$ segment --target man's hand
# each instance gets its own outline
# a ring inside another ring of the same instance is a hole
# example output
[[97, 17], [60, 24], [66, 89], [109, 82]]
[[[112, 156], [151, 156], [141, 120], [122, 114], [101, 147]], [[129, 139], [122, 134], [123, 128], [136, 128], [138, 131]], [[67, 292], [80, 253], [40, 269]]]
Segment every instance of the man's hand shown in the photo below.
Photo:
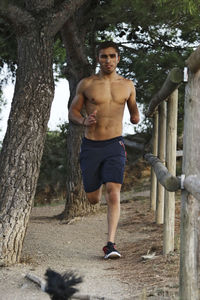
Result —
[[94, 112], [90, 114], [87, 118], [85, 118], [84, 122], [84, 126], [89, 126], [87, 127], [92, 126], [97, 123], [96, 118], [97, 110], [94, 111]]

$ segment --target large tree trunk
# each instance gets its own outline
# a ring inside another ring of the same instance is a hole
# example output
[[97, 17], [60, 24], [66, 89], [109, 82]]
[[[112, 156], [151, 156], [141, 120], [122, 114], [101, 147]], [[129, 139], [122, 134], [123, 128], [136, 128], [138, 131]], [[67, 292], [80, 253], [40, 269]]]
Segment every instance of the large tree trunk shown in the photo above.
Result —
[[39, 31], [31, 31], [25, 36], [18, 36], [18, 67], [16, 81], [15, 91], [10, 114], [9, 119], [7, 132], [3, 144], [0, 160], [0, 211], [1, 223], [0, 252], [0, 264], [3, 265], [11, 264], [19, 261], [26, 229], [31, 209], [34, 196], [40, 167], [40, 163], [43, 151], [44, 140], [46, 135], [47, 125], [49, 118], [51, 105], [54, 93], [54, 85], [52, 69], [52, 53], [53, 39], [42, 36]]
[[[69, 128], [67, 136], [68, 173], [67, 174], [67, 193], [65, 209], [62, 215], [66, 220], [92, 212], [98, 209], [98, 205], [94, 206], [90, 205], [86, 198], [83, 188], [80, 167], [79, 162], [79, 158], [80, 146], [84, 132], [84, 128], [82, 126], [76, 125], [69, 121]], [[82, 31], [80, 35], [80, 27], [77, 26], [75, 18], [72, 18], [67, 21], [62, 29], [62, 38], [66, 49], [67, 59], [67, 78], [69, 82], [70, 92], [69, 107], [72, 100], [75, 95], [76, 86], [81, 79], [90, 75], [91, 75], [92, 71], [91, 65], [89, 63], [85, 54], [84, 35]], [[79, 23], [80, 25], [80, 18]]]
[[19, 262], [24, 238], [35, 193], [44, 143], [50, 112], [51, 105], [54, 94], [54, 86], [52, 66], [53, 58], [53, 50], [54, 36], [67, 20], [86, 0], [61, 1], [60, 7], [54, 8], [54, 0], [26, 0], [25, 5], [26, 9], [12, 4], [4, 5], [0, 3], [0, 8], [3, 5], [1, 13], [15, 25], [15, 29], [17, 33], [18, 51], [18, 66], [14, 96], [10, 113], [7, 132], [4, 140], [0, 158], [0, 266], [8, 265]]

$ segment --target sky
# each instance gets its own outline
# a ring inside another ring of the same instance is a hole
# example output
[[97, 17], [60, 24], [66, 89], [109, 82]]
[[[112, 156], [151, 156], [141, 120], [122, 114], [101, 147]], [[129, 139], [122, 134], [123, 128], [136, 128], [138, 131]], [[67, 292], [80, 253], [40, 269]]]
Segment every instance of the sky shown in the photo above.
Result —
[[[57, 84], [56, 82], [55, 94], [54, 99], [52, 105], [50, 119], [48, 125], [49, 129], [54, 130], [58, 129], [57, 127], [58, 125], [63, 123], [68, 120], [67, 114], [68, 115], [67, 105], [69, 97], [69, 88], [67, 80], [63, 79], [59, 79], [61, 80]], [[6, 101], [7, 102], [6, 106], [2, 108], [2, 112], [0, 116], [1, 119], [0, 124], [1, 131], [0, 132], [0, 141], [2, 141], [6, 131], [7, 126], [7, 122], [10, 110], [12, 100], [14, 91], [14, 86], [15, 85], [10, 82], [9, 81], [8, 85], [4, 86], [3, 91], [3, 97]]]
[[[54, 130], [58, 129], [58, 125], [62, 124], [66, 121], [68, 121], [68, 111], [67, 107], [69, 96], [69, 88], [68, 81], [64, 79], [60, 79], [57, 83], [56, 81], [55, 94], [54, 99], [52, 105], [50, 119], [48, 123], [49, 130]], [[6, 131], [7, 126], [7, 122], [10, 110], [12, 100], [14, 91], [14, 84], [8, 81], [8, 84], [4, 86], [3, 91], [3, 96], [7, 103], [5, 107], [3, 107], [2, 112], [0, 116], [1, 120], [0, 121], [0, 129], [1, 127], [0, 136], [0, 141], [2, 141]], [[123, 135], [130, 134], [134, 134], [134, 125], [131, 124], [129, 120], [129, 113], [126, 105], [124, 116], [123, 125]]]

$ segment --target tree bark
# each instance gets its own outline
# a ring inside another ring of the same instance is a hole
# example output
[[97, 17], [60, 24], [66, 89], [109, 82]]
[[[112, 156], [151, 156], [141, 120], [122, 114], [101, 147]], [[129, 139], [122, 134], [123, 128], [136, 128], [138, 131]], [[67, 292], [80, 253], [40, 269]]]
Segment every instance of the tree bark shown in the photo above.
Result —
[[[94, 206], [90, 205], [86, 198], [85, 193], [83, 189], [82, 180], [79, 162], [79, 158], [80, 146], [84, 132], [84, 128], [69, 121], [69, 127], [67, 135], [67, 149], [68, 157], [67, 155], [68, 162], [67, 183], [67, 192], [66, 203], [64, 211], [61, 216], [66, 220], [69, 220], [75, 217], [84, 215], [94, 211], [98, 209], [99, 205]], [[76, 18], [73, 17], [66, 22], [62, 29], [62, 38], [66, 49], [67, 59], [67, 78], [69, 82], [70, 93], [69, 106], [75, 94], [76, 87], [78, 83], [82, 78], [90, 76], [92, 74], [92, 70], [91, 66], [88, 61], [85, 53], [84, 34], [80, 34], [80, 29], [77, 24]], [[80, 25], [80, 18], [79, 20], [78, 19]]]
[[49, 115], [54, 93], [54, 85], [52, 67], [52, 53], [53, 39], [42, 36], [34, 29], [29, 34], [17, 37], [18, 45], [18, 66], [14, 96], [8, 123], [8, 127], [1, 152], [0, 165], [0, 189], [1, 228], [0, 251], [0, 264], [5, 265], [19, 262], [24, 238], [35, 192], [40, 166]]
[[[54, 5], [52, 0], [42, 1], [42, 8], [40, 7], [41, 1], [37, 0], [39, 6], [35, 5], [36, 1], [26, 1], [28, 11], [10, 4], [3, 12], [15, 27], [18, 46], [18, 68], [16, 76], [16, 85], [9, 118], [7, 131], [3, 143], [0, 159], [0, 266], [10, 265], [20, 261], [23, 242], [36, 189], [44, 143], [50, 112], [51, 105], [54, 94], [54, 85], [52, 65], [53, 59], [53, 48], [54, 38], [49, 25], [53, 19], [55, 23], [56, 15], [52, 17], [53, 7], [50, 13], [45, 15], [38, 13], [38, 9], [49, 8], [49, 4]], [[62, 11], [61, 17], [63, 21], [62, 25], [70, 16], [67, 12], [69, 1], [62, 1], [66, 7]], [[81, 4], [87, 0], [74, 0], [72, 6], [70, 13], [74, 12], [75, 8], [79, 2]], [[58, 23], [61, 24], [61, 18]]]

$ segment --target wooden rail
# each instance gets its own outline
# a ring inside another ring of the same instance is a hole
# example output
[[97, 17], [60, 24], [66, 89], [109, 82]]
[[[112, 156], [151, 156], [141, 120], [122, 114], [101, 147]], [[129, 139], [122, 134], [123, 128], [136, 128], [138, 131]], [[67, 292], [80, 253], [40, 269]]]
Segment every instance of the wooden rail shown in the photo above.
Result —
[[186, 64], [188, 68], [189, 68], [192, 73], [196, 73], [199, 69], [200, 71], [200, 45], [190, 56], [186, 61]]
[[182, 180], [181, 181], [181, 177], [172, 175], [168, 170], [163, 164], [162, 161], [151, 153], [145, 153], [144, 157], [149, 163], [153, 168], [158, 180], [163, 187], [168, 191], [170, 192], [174, 192], [180, 189], [185, 189], [197, 199], [200, 201], [200, 178], [196, 175], [190, 175]]
[[[165, 196], [181, 188], [182, 189], [181, 198], [181, 223], [180, 246], [180, 272], [179, 299], [184, 300], [199, 300], [199, 267], [198, 262], [199, 258], [200, 226], [199, 216], [200, 196], [200, 125], [200, 45], [190, 56], [186, 61], [187, 68], [184, 68], [184, 72], [177, 68], [172, 69], [160, 90], [152, 98], [150, 102], [146, 117], [150, 117], [154, 116], [153, 143], [153, 151], [155, 155], [158, 147], [163, 134], [159, 133], [159, 129], [157, 125], [157, 117], [155, 113], [162, 102], [169, 99], [174, 92], [178, 88], [182, 81], [187, 82], [185, 92], [184, 132], [183, 147], [183, 171], [185, 178], [181, 175], [181, 179], [175, 176], [172, 164], [176, 165], [176, 161], [172, 162], [174, 159], [165, 158], [161, 158], [158, 151], [159, 158], [151, 153], [147, 153], [144, 157], [152, 165], [152, 186], [151, 197], [156, 197], [156, 202], [151, 198], [151, 207], [156, 209], [161, 201], [158, 192], [158, 187], [155, 192], [155, 184], [157, 180], [166, 189]], [[164, 255], [174, 250], [168, 246], [171, 238], [173, 241], [173, 233], [168, 234], [174, 225], [171, 221], [174, 217], [175, 200], [168, 195], [165, 199], [164, 246]], [[176, 148], [170, 149], [169, 145], [174, 144], [176, 140], [172, 140], [167, 137], [166, 148], [170, 151], [173, 157], [176, 157]], [[176, 109], [173, 108], [168, 115], [168, 122], [175, 118], [171, 116]], [[167, 134], [172, 131], [172, 127], [167, 126]], [[159, 141], [154, 141], [156, 137]], [[170, 111], [169, 106], [166, 110]], [[153, 175], [156, 174], [156, 180]]]
[[186, 177], [183, 183], [183, 187], [197, 199], [200, 201], [200, 178], [196, 175], [188, 175], [190, 176]]
[[182, 70], [178, 68], [173, 68], [168, 75], [163, 85], [159, 91], [159, 92], [154, 95], [151, 100], [149, 106], [149, 108], [145, 115], [147, 116], [145, 117], [151, 117], [153, 114], [158, 105], [169, 97], [172, 93], [172, 92], [176, 90], [182, 82], [183, 80], [183, 70]]
[[178, 188], [179, 190], [181, 185], [180, 183], [180, 179], [177, 177], [176, 177], [169, 173], [168, 169], [164, 166], [160, 159], [155, 156], [151, 153], [148, 153], [144, 155], [144, 157], [150, 164], [153, 168], [158, 180], [162, 186], [164, 186], [167, 191], [173, 192], [178, 190]]
[[180, 300], [199, 300], [199, 266], [198, 262], [199, 258], [199, 202], [200, 182], [198, 178], [200, 178], [200, 130], [200, 83], [200, 76], [199, 67], [200, 69], [199, 57], [200, 47], [189, 57], [188, 62], [189, 71], [188, 78], [188, 82], [185, 89], [184, 118], [183, 153], [183, 163], [182, 170], [186, 177], [184, 184], [185, 190], [182, 191], [181, 202], [181, 223], [180, 246]]

